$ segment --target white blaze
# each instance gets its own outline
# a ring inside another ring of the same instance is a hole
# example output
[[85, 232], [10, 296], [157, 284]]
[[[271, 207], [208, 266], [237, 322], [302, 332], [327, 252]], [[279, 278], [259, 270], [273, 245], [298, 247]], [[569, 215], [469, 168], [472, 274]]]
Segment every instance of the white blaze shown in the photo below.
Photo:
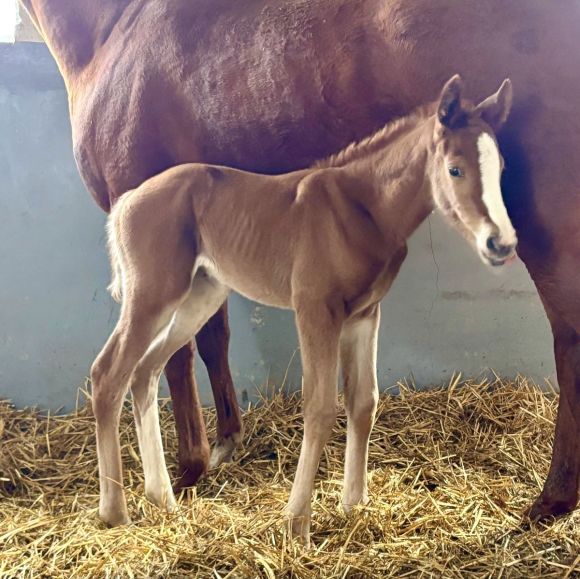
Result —
[[509, 218], [502, 196], [500, 183], [501, 173], [501, 167], [499, 151], [495, 142], [489, 134], [484, 132], [479, 137], [477, 142], [483, 195], [482, 199], [487, 209], [490, 218], [499, 230], [501, 243], [506, 244], [514, 244], [517, 242], [515, 231]]

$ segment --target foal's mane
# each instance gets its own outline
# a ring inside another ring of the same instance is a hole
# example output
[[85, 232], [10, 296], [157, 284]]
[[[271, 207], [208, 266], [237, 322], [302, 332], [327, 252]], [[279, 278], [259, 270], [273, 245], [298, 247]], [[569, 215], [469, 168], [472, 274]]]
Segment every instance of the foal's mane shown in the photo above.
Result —
[[394, 120], [388, 123], [382, 128], [360, 141], [355, 141], [339, 152], [317, 162], [312, 167], [316, 168], [342, 167], [351, 162], [367, 156], [381, 149], [414, 127], [421, 121], [426, 119], [429, 115], [433, 113], [433, 104], [427, 104], [419, 107], [409, 114], [403, 117]]

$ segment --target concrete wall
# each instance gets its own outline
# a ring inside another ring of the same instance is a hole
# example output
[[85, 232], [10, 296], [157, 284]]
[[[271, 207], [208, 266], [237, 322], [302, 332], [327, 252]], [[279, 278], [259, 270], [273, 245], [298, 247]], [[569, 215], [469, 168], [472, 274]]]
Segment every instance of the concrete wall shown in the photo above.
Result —
[[[115, 323], [117, 311], [106, 292], [109, 276], [103, 231], [104, 217], [82, 185], [73, 160], [65, 90], [56, 68], [43, 44], [0, 45], [0, 397], [12, 399], [17, 405], [37, 405], [42, 408], [72, 407], [92, 361]], [[410, 376], [420, 385], [439, 383], [458, 369], [466, 375], [478, 375], [491, 366], [506, 376], [522, 372], [540, 381], [554, 373], [549, 329], [536, 294], [521, 262], [497, 276], [484, 267], [463, 240], [434, 216], [410, 241], [410, 255], [383, 307], [379, 359], [379, 378], [383, 388]], [[296, 339], [291, 314], [261, 307], [234, 295], [230, 304], [232, 333], [231, 362], [241, 403], [254, 397], [255, 389], [269, 379], [279, 385], [285, 375], [292, 386], [301, 384]], [[212, 403], [205, 372], [200, 364], [198, 371], [204, 404]]]

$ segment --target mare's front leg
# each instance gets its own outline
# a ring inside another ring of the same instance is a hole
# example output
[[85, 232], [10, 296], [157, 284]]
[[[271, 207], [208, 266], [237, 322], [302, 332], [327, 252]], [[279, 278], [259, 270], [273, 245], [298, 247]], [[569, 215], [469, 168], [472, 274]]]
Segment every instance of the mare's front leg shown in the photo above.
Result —
[[[530, 518], [538, 519], [565, 514], [573, 511], [578, 502], [580, 481], [580, 282], [576, 293], [571, 286], [570, 280], [545, 287], [538, 285], [552, 328], [558, 381], [560, 391], [551, 464], [542, 492], [530, 509]], [[575, 299], [565, 300], [563, 295], [555, 296], [555, 292], [561, 294], [563, 288], [575, 294]]]
[[[230, 332], [228, 323], [227, 302], [225, 302], [211, 318], [204, 324], [195, 337], [195, 342], [190, 341], [173, 355], [168, 361], [165, 371], [171, 395], [178, 439], [178, 455], [179, 477], [175, 484], [176, 491], [195, 485], [202, 475], [210, 468], [215, 468], [224, 462], [230, 461], [235, 450], [241, 443], [243, 435], [243, 423], [229, 366], [228, 353]], [[206, 366], [214, 398], [217, 417], [217, 438], [211, 456], [194, 371], [195, 343]]]
[[293, 535], [301, 537], [307, 546], [309, 542], [312, 491], [321, 453], [330, 435], [336, 419], [339, 344], [343, 316], [342, 312], [333, 311], [323, 303], [299, 303], [296, 307], [296, 316], [301, 352], [303, 371], [303, 397], [304, 435], [295, 478], [287, 507], [290, 531]]
[[378, 331], [380, 320], [380, 305], [376, 304], [358, 316], [344, 323], [340, 344], [341, 365], [344, 379], [344, 395], [347, 418], [347, 440], [345, 460], [345, 474], [343, 494], [343, 509], [348, 513], [354, 505], [368, 502], [367, 477], [368, 449], [370, 435], [374, 422], [378, 399], [378, 385], [376, 372]]
[[217, 438], [212, 450], [209, 467], [215, 468], [224, 462], [229, 462], [236, 448], [240, 445], [243, 435], [243, 424], [228, 361], [228, 351], [230, 335], [228, 316], [227, 302], [224, 302], [215, 314], [205, 323], [196, 336], [196, 340], [200, 355], [207, 369], [214, 398], [217, 418]]

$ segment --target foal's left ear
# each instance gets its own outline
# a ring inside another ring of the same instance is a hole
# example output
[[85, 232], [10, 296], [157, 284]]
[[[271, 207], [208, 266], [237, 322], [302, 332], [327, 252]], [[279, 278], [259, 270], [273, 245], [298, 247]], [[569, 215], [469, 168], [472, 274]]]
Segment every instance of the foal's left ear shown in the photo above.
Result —
[[497, 92], [484, 100], [476, 107], [475, 112], [480, 114], [481, 118], [490, 125], [495, 132], [500, 129], [507, 119], [512, 105], [513, 92], [511, 80], [505, 79]]

